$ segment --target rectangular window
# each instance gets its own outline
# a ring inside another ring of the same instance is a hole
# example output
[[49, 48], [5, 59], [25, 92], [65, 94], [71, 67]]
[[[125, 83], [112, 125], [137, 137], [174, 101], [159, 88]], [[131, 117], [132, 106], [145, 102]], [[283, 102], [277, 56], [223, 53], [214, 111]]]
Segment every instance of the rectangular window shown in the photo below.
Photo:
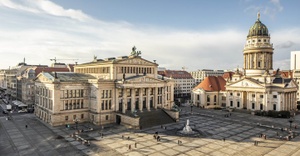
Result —
[[232, 108], [233, 104], [233, 101], [230, 101], [230, 105]]
[[240, 106], [240, 102], [238, 100], [237, 105], [238, 109]]
[[106, 120], [109, 120], [109, 117], [110, 116], [106, 115]]
[[240, 96], [240, 93], [237, 93], [237, 96]]
[[260, 104], [260, 110], [263, 110], [263, 104]]
[[277, 95], [273, 95], [273, 98], [277, 98]]
[[263, 98], [263, 95], [260, 95], [260, 98]]
[[276, 111], [276, 104], [273, 104], [273, 110]]
[[67, 121], [68, 120], [68, 116], [65, 116], [65, 120]]
[[252, 109], [255, 109], [255, 103], [252, 103]]
[[73, 120], [75, 120], [76, 119], [76, 115], [73, 115]]
[[84, 114], [81, 114], [81, 119], [83, 119], [84, 118]]
[[255, 98], [255, 94], [252, 94], [252, 98]]

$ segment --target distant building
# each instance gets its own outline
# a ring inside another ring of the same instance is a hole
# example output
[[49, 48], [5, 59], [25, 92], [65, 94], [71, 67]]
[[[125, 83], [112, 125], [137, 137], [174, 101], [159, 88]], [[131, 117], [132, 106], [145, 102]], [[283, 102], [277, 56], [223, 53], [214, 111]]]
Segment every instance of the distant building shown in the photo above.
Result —
[[291, 64], [290, 68], [292, 71], [294, 81], [296, 82], [298, 86], [297, 97], [297, 104], [300, 104], [300, 92], [299, 88], [300, 78], [300, 51], [293, 51], [291, 52], [291, 56], [290, 60]]
[[195, 85], [197, 85], [203, 81], [206, 77], [211, 76], [222, 76], [224, 74], [224, 70], [214, 70], [208, 69], [204, 69], [202, 70], [194, 71], [190, 72], [191, 76], [195, 79]]
[[230, 108], [265, 111], [273, 110], [276, 111], [292, 111], [296, 110], [296, 105], [297, 85], [290, 76], [290, 73], [280, 72], [279, 68], [273, 76], [273, 45], [270, 41], [270, 35], [267, 28], [260, 20], [260, 15], [259, 13], [255, 24], [250, 28], [244, 48], [244, 73], [241, 73], [238, 69], [234, 74], [231, 81], [227, 81], [226, 88], [227, 95], [226, 96], [226, 106]]
[[290, 69], [293, 70], [299, 70], [300, 68], [300, 51], [293, 51], [291, 52], [290, 65]]
[[208, 76], [198, 85], [192, 90], [191, 96], [191, 100], [194, 106], [205, 108], [225, 107], [226, 105], [226, 87], [225, 89], [226, 82], [224, 78], [220, 76]]
[[191, 75], [191, 74], [186, 71], [182, 70], [165, 70], [163, 71], [158, 71], [158, 74], [164, 77], [170, 78], [170, 79], [174, 80], [175, 84], [174, 89], [174, 96], [175, 100], [186, 99], [190, 99], [190, 94], [192, 89], [195, 84], [195, 81]]
[[17, 99], [30, 107], [32, 107], [34, 106], [35, 94], [35, 84], [34, 80], [39, 73], [44, 72], [71, 72], [70, 68], [68, 68], [68, 66], [53, 67], [41, 66], [31, 66], [33, 67], [29, 67], [20, 74], [22, 75], [18, 75], [17, 78]]

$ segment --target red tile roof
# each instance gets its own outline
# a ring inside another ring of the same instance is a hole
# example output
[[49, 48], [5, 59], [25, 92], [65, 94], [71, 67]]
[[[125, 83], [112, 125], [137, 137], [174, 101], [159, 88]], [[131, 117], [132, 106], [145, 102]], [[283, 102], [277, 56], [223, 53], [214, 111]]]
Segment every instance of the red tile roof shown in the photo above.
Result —
[[225, 79], [230, 79], [231, 80], [234, 73], [235, 72], [224, 72], [223, 77]]
[[[289, 71], [279, 71], [280, 75], [284, 78], [293, 78], [293, 74], [292, 70], [287, 70]], [[276, 71], [273, 71], [273, 74], [276, 74]]]
[[39, 73], [44, 72], [71, 72], [69, 68], [65, 68], [51, 67], [36, 67], [35, 72], [36, 77]]
[[158, 71], [158, 74], [163, 76], [171, 78], [169, 77], [171, 77], [175, 79], [193, 79], [193, 78], [190, 73], [186, 72], [188, 71], [178, 70], [166, 70], [162, 71]]
[[202, 89], [206, 91], [225, 91], [226, 89], [225, 87], [226, 83], [225, 79], [221, 76], [209, 76], [205, 78], [199, 85], [194, 88], [195, 89], [201, 88]]

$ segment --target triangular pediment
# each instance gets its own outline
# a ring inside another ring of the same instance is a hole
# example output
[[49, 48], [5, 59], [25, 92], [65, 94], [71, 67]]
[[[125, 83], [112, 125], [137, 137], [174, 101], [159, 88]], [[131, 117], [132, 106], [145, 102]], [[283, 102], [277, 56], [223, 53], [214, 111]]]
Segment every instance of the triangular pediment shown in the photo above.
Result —
[[255, 80], [247, 79], [241, 79], [241, 80], [228, 84], [227, 87], [237, 87], [252, 88], [264, 88], [264, 86], [260, 84], [260, 83]]
[[35, 82], [53, 82], [54, 81], [54, 77], [48, 73], [42, 73], [44, 72], [40, 73], [35, 79]]
[[298, 87], [296, 83], [294, 83], [296, 82], [292, 80], [288, 83], [287, 84], [285, 87], [286, 88], [297, 88]]
[[132, 57], [134, 58], [129, 58], [127, 59], [118, 61], [118, 64], [125, 64], [140, 65], [157, 65], [157, 64], [141, 58], [139, 57]]

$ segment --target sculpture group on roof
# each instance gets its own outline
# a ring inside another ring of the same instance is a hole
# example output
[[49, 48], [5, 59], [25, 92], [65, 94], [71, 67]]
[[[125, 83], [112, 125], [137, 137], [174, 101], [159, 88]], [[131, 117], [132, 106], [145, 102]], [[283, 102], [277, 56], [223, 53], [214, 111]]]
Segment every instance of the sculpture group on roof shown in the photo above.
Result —
[[131, 56], [137, 56], [141, 55], [141, 51], [136, 51], [136, 47], [134, 46], [132, 49]]

